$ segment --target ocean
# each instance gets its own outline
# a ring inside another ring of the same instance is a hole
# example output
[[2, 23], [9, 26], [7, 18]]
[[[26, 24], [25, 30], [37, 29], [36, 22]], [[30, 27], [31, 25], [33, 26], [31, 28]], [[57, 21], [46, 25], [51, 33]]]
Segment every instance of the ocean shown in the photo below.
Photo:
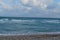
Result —
[[10, 34], [10, 35], [13, 34], [19, 34], [23, 35], [30, 34], [38, 34], [42, 33], [40, 34], [44, 33], [42, 34], [47, 33], [60, 33], [60, 19], [58, 18], [40, 18], [26, 17], [0, 17], [0, 34], [2, 35], [3, 34], [7, 34], [5, 35]]

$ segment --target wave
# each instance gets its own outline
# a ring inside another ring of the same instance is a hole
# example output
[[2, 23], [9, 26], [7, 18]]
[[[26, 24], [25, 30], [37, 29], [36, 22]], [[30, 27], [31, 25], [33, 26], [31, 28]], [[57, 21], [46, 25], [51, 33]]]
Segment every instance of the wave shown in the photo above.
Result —
[[42, 20], [44, 21], [40, 21], [43, 23], [60, 23], [60, 20]]
[[28, 23], [35, 22], [35, 20], [27, 20], [15, 19], [10, 19], [12, 20], [6, 19], [0, 19], [0, 23]]
[[29, 33], [20, 33], [22, 34], [18, 33], [12, 33], [14, 34], [10, 33], [4, 34], [0, 34], [0, 36], [13, 36], [18, 35], [16, 36], [21, 35], [56, 35], [60, 34], [60, 32], [43, 32], [31, 33], [27, 32]]
[[42, 19], [43, 20], [38, 20], [32, 19], [34, 20], [25, 19], [27, 20], [17, 19], [0, 19], [0, 23], [40, 23], [38, 22], [43, 23], [60, 23], [60, 20], [48, 20]]
[[[37, 21], [36, 19], [26, 19], [24, 20], [24, 19], [8, 19], [8, 18], [5, 18], [5, 19], [0, 19], [0, 33], [1, 35], [13, 35], [14, 34], [14, 35], [28, 35], [28, 34], [34, 34], [35, 33], [35, 34], [46, 34], [46, 33], [49, 34], [50, 31], [50, 34], [57, 32], [56, 33], [59, 33], [60, 29], [59, 29], [60, 27], [59, 26], [60, 26], [59, 22], [60, 23], [60, 20], [55, 20], [55, 19], [54, 20], [51, 19], [51, 20], [50, 19], [48, 20], [47, 19], [38, 19]], [[54, 25], [57, 25], [57, 26]], [[51, 33], [51, 32], [53, 32]], [[57, 24], [58, 24], [58, 25]], [[58, 27], [57, 26], [58, 26]], [[2, 34], [1, 34], [2, 33]]]

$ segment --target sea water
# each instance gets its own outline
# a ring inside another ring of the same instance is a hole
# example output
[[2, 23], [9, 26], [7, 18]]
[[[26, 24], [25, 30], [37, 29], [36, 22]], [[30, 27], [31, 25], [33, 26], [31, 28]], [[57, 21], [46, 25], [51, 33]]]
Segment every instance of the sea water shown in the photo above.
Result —
[[35, 34], [44, 33], [42, 34], [47, 33], [54, 33], [52, 32], [56, 33], [58, 32], [59, 34], [60, 32], [60, 19], [58, 18], [40, 18], [26, 17], [0, 17], [0, 34], [25, 34], [23, 35], [28, 34]]

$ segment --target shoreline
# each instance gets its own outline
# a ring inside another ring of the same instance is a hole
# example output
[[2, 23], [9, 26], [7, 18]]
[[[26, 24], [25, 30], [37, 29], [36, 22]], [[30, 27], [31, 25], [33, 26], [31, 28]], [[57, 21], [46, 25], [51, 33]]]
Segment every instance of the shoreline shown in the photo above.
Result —
[[42, 34], [44, 35], [39, 34], [36, 34], [32, 35], [16, 35], [12, 36], [14, 35], [8, 36], [2, 36], [1, 34], [0, 39], [1, 40], [60, 40], [60, 34]]
[[21, 35], [47, 35], [45, 34], [50, 35], [56, 35], [60, 34], [60, 32], [40, 32], [36, 33], [10, 33], [0, 34], [0, 36], [10, 36]]

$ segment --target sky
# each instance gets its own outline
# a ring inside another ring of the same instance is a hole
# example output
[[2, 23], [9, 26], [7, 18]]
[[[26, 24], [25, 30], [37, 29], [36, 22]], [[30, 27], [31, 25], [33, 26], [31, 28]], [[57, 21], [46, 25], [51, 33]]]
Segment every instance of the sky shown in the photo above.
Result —
[[0, 16], [13, 17], [40, 17], [53, 18], [60, 18], [60, 0], [0, 0]]

